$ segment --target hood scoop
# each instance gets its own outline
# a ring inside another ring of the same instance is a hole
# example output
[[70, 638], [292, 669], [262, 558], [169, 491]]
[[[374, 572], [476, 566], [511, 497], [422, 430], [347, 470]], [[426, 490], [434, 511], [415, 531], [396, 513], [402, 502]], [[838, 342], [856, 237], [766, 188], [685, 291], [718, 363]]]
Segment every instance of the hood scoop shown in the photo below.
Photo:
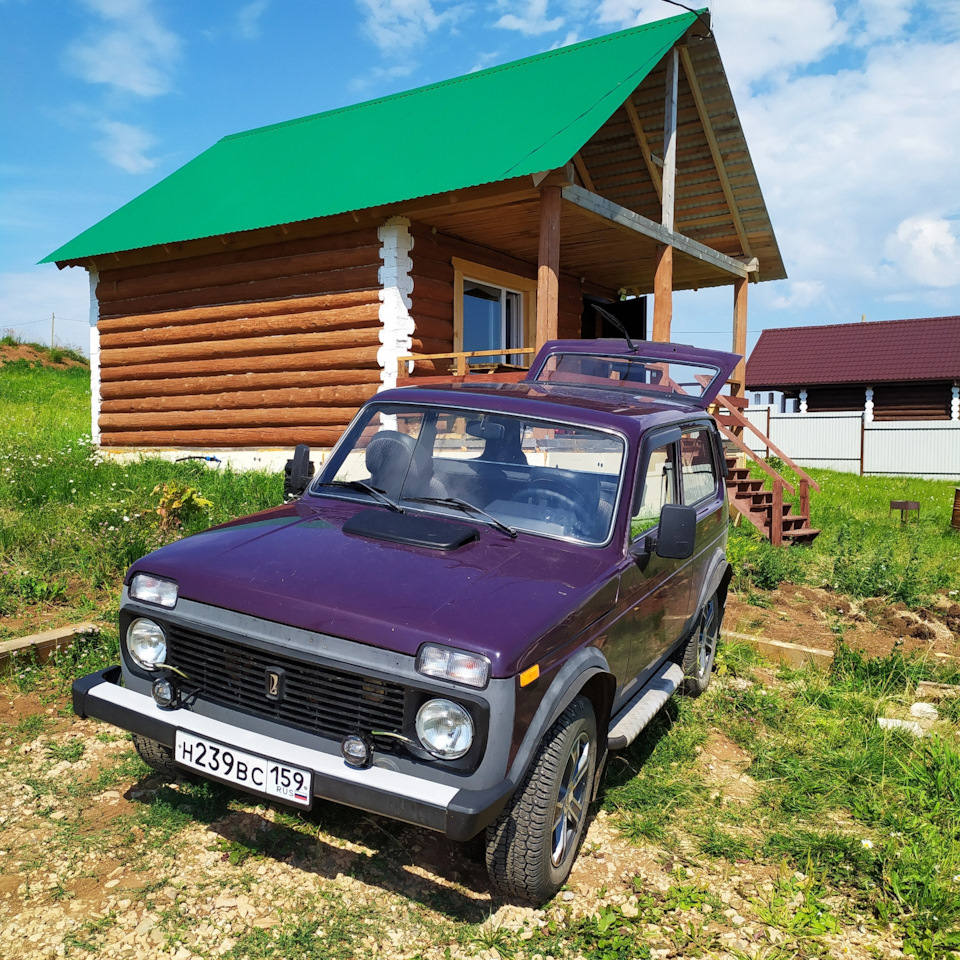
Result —
[[468, 543], [480, 539], [477, 527], [462, 522], [441, 520], [405, 513], [395, 513], [372, 509], [358, 512], [343, 525], [343, 533], [395, 543], [444, 551], [456, 550]]

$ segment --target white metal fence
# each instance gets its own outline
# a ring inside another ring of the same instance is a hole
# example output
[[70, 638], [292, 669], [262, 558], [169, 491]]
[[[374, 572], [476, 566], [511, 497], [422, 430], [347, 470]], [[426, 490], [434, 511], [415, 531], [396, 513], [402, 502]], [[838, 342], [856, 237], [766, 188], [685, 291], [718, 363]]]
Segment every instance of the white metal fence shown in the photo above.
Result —
[[[960, 479], [960, 421], [928, 421], [864, 422], [862, 414], [855, 412], [782, 414], [759, 408], [745, 411], [746, 418], [799, 466], [823, 468], [866, 475], [900, 475], [942, 479]], [[745, 429], [743, 438], [753, 450], [765, 456], [766, 449], [760, 439]]]

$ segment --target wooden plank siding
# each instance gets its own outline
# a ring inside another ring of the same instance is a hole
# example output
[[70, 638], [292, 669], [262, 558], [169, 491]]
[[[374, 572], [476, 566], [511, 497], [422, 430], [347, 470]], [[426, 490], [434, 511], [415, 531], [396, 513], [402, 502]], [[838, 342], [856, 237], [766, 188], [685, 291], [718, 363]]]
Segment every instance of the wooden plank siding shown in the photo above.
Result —
[[[101, 270], [97, 291], [100, 310], [101, 444], [108, 447], [161, 446], [192, 448], [241, 446], [274, 447], [304, 442], [320, 446], [332, 446], [359, 407], [379, 387], [379, 242], [375, 227], [334, 236], [304, 238], [162, 262]], [[436, 338], [420, 338], [416, 349], [433, 352]]]

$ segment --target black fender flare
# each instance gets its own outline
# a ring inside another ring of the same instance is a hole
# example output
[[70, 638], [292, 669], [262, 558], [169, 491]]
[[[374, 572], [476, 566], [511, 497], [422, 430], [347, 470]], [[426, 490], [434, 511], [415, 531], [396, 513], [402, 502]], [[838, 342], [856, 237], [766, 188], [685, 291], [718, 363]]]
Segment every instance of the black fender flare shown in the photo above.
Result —
[[[605, 657], [599, 649], [593, 646], [579, 649], [563, 664], [544, 694], [510, 767], [508, 778], [517, 785], [522, 781], [537, 749], [547, 731], [573, 700], [595, 677], [610, 690], [605, 712], [609, 715], [615, 682]], [[606, 738], [609, 716], [597, 715], [599, 756], [606, 754]]]
[[718, 548], [711, 559], [708, 568], [697, 604], [697, 611], [701, 610], [709, 598], [715, 593], [720, 595], [721, 606], [725, 605], [727, 590], [733, 574], [733, 569], [723, 550]]

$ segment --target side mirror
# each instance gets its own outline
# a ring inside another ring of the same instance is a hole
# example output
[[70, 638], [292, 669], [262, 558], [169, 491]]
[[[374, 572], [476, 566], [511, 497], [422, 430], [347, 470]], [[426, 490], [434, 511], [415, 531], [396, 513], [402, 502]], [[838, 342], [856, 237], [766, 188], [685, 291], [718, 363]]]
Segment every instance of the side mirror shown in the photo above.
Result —
[[665, 504], [661, 510], [658, 534], [655, 550], [659, 557], [669, 559], [686, 559], [693, 555], [695, 547], [697, 516], [695, 507], [672, 504]]
[[294, 456], [286, 462], [284, 472], [284, 503], [301, 496], [305, 491], [314, 473], [314, 464], [310, 459], [310, 447], [304, 444], [298, 444], [295, 449]]

